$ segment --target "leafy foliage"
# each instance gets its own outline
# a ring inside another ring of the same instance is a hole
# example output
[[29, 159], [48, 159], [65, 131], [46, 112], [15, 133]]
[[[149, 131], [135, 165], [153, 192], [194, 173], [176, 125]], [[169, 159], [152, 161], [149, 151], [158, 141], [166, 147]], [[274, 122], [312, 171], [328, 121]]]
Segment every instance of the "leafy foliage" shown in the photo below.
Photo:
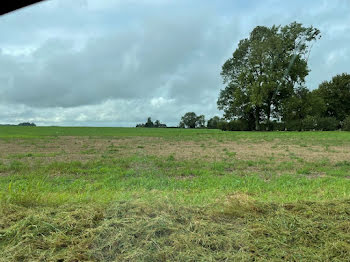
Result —
[[325, 115], [330, 117], [334, 117], [340, 121], [343, 121], [346, 117], [346, 116], [350, 115], [350, 74], [342, 73], [344, 74], [334, 76], [331, 81], [325, 81], [321, 83], [317, 91], [318, 95], [325, 101], [326, 106], [326, 110]]
[[340, 125], [339, 121], [336, 118], [332, 117], [322, 117], [318, 119], [317, 124], [317, 130], [326, 131], [332, 131], [337, 130], [337, 129]]
[[259, 130], [261, 122], [265, 120], [269, 121], [271, 117], [279, 117], [283, 108], [283, 103], [292, 96], [296, 86], [300, 88], [309, 72], [307, 61], [310, 50], [309, 43], [320, 37], [320, 31], [312, 27], [303, 27], [302, 24], [294, 22], [283, 27], [275, 25], [271, 27], [257, 26], [251, 33], [249, 37], [240, 41], [238, 47], [231, 58], [226, 61], [222, 67], [221, 75], [226, 86], [225, 90], [221, 90], [217, 103], [220, 110], [224, 110], [224, 118], [229, 119], [242, 118], [255, 123], [255, 129]]
[[216, 116], [212, 117], [212, 118], [208, 120], [207, 124], [207, 128], [210, 129], [217, 129], [218, 127], [219, 122], [221, 121], [220, 117]]
[[346, 131], [350, 131], [350, 116], [347, 116], [343, 122], [343, 124], [342, 129]]
[[309, 131], [316, 130], [317, 126], [317, 119], [313, 116], [307, 116], [306, 118], [302, 120], [302, 124], [301, 129], [297, 128], [299, 129], [293, 129], [293, 127], [289, 126], [289, 130], [298, 130], [305, 129], [303, 130]]
[[[312, 117], [320, 117], [325, 111], [326, 107], [323, 99], [318, 96], [316, 92], [310, 92], [306, 87], [301, 87], [296, 89], [290, 98], [284, 103], [283, 112], [283, 121], [289, 123], [288, 125], [294, 127], [291, 129], [301, 131], [304, 127], [304, 123], [306, 120], [306, 130], [317, 128], [310, 122]], [[316, 121], [315, 119], [311, 121]]]
[[236, 119], [238, 120], [233, 120], [229, 121], [221, 120], [218, 124], [218, 125], [221, 130], [228, 131], [245, 131], [249, 130], [248, 124], [247, 121], [242, 120], [240, 119]]
[[179, 127], [182, 128], [201, 128], [205, 127], [205, 119], [204, 115], [197, 116], [194, 112], [188, 112], [183, 116], [182, 116], [180, 124], [179, 122]]

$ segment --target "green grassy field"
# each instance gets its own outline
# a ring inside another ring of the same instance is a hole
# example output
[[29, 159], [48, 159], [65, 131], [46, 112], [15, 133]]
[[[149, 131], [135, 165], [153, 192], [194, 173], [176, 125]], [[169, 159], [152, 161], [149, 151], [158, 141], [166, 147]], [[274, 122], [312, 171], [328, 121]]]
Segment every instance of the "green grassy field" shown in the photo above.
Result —
[[54, 127], [16, 127], [0, 126], [0, 261], [350, 261], [350, 132], [224, 132], [217, 130], [151, 129], [124, 128]]

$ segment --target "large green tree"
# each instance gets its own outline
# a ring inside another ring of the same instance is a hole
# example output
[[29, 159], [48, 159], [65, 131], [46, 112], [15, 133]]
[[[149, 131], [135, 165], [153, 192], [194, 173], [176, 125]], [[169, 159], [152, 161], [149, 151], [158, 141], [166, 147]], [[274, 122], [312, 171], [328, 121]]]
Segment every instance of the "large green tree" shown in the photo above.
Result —
[[197, 116], [194, 112], [188, 112], [183, 116], [182, 117], [179, 126], [181, 128], [189, 128], [204, 127], [205, 125], [205, 119], [204, 115]]
[[323, 99], [326, 105], [326, 116], [331, 117], [335, 117], [337, 120], [342, 121], [348, 116], [350, 116], [350, 75], [346, 73], [342, 73], [344, 74], [339, 74], [333, 77], [331, 81], [325, 81], [321, 83], [319, 87], [316, 91]]
[[270, 121], [270, 117], [277, 117], [281, 115], [283, 104], [286, 100], [291, 97], [296, 87], [302, 86], [309, 71], [307, 64], [308, 57], [311, 49], [311, 42], [320, 37], [320, 31], [312, 26], [306, 28], [299, 23], [294, 22], [285, 26], [271, 26], [273, 27], [259, 26], [255, 27], [248, 38], [241, 40], [231, 58], [226, 61], [222, 67], [221, 75], [226, 86], [220, 93], [217, 103], [220, 110], [224, 110], [224, 117], [229, 120], [239, 118], [247, 120], [254, 123], [255, 129], [258, 130], [262, 121]]
[[151, 117], [148, 117], [146, 124], [145, 122], [145, 127], [152, 128], [150, 127], [154, 127], [154, 123], [152, 122]]

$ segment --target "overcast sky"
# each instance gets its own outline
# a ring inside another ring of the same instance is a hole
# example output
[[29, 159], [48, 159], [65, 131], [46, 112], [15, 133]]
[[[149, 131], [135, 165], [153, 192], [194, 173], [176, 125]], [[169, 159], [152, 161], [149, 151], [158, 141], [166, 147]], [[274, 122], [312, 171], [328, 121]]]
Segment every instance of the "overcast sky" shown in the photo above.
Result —
[[232, 55], [240, 39], [248, 37], [251, 30], [258, 25], [285, 25], [295, 21], [314, 26], [321, 30], [322, 38], [314, 44], [309, 61], [311, 72], [307, 79], [307, 86], [313, 90], [320, 83], [339, 73], [350, 72], [350, 0], [293, 0], [288, 1], [274, 0], [229, 0], [225, 1], [197, 0], [49, 0], [0, 17], [0, 123], [34, 122], [40, 125], [131, 126], [145, 121], [148, 116], [170, 125], [177, 125], [182, 115], [190, 111], [205, 115], [206, 119], [221, 114], [216, 105], [219, 92], [223, 87], [220, 72], [222, 64]]

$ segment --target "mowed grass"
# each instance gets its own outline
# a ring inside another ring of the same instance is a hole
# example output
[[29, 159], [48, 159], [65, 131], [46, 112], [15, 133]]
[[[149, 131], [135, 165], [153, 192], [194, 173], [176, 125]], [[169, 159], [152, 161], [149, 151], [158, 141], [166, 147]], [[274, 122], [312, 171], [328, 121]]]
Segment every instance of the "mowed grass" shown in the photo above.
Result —
[[64, 127], [0, 127], [0, 261], [350, 261], [350, 132], [224, 132], [217, 130], [208, 130]]

